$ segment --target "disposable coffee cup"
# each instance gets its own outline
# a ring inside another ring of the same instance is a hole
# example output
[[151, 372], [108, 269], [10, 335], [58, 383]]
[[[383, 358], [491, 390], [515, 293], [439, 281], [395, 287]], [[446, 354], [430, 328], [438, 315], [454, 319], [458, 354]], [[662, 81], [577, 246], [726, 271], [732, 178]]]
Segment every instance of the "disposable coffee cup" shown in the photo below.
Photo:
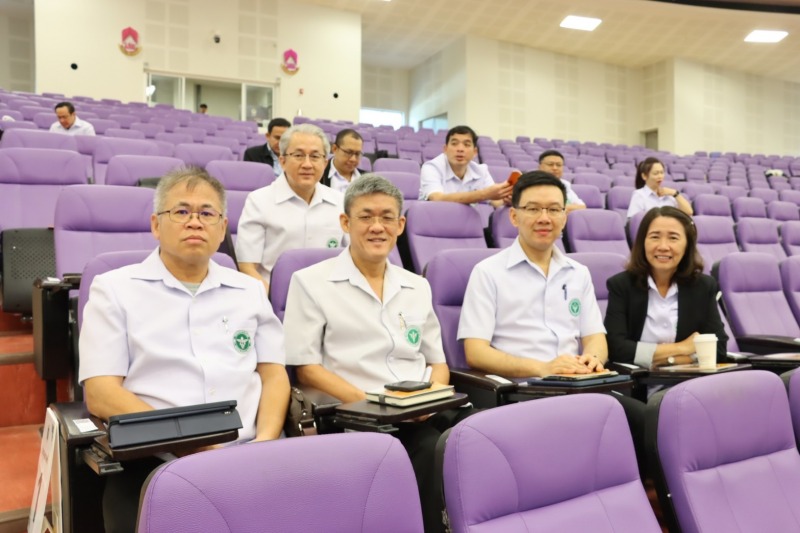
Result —
[[716, 368], [717, 344], [718, 340], [715, 334], [699, 334], [694, 337], [694, 345], [699, 367], [703, 369], [711, 369]]

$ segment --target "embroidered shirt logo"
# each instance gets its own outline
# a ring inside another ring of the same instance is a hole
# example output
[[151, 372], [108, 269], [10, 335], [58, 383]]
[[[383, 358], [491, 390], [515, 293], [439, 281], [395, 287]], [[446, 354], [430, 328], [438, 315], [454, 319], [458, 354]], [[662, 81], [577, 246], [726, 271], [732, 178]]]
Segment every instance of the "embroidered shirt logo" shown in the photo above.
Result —
[[579, 299], [575, 298], [569, 302], [569, 309], [570, 313], [574, 316], [578, 316], [580, 314], [581, 308], [581, 303]]
[[339, 243], [337, 239], [333, 238], [332, 238], [328, 240], [327, 245], [328, 248], [335, 248], [339, 246]]
[[233, 340], [234, 348], [239, 352], [243, 354], [248, 352], [252, 346], [251, 336], [244, 330], [240, 330], [235, 332], [233, 336]]
[[421, 333], [419, 328], [415, 326], [410, 326], [406, 332], [406, 339], [409, 344], [413, 346], [418, 346], [421, 341]]

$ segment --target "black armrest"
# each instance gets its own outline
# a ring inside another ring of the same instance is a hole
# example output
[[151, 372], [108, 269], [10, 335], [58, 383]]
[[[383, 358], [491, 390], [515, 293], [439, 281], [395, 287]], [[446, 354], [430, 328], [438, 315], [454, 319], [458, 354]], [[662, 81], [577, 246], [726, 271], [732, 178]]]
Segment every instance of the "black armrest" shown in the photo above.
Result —
[[627, 365], [611, 361], [608, 361], [605, 367], [609, 370], [615, 371], [623, 375], [630, 375], [634, 379], [639, 379], [645, 377], [649, 374], [649, 369], [636, 366], [633, 368]]
[[64, 378], [69, 375], [71, 364], [69, 333], [69, 291], [74, 287], [70, 284], [58, 280], [54, 281], [37, 279], [33, 285], [33, 331], [35, 368], [42, 379], [53, 380]]
[[296, 385], [297, 388], [301, 389], [306, 398], [311, 402], [312, 407], [312, 411], [315, 417], [328, 416], [334, 413], [337, 406], [341, 405], [342, 402], [336, 398], [316, 388], [306, 385]]
[[509, 379], [509, 383], [503, 383], [487, 377], [486, 373], [476, 370], [464, 368], [454, 369], [450, 368], [450, 381], [457, 391], [467, 394], [474, 405], [479, 408], [489, 408], [508, 403], [506, 399], [507, 395], [517, 390], [519, 384]]
[[748, 352], [758, 355], [763, 355], [777, 353], [800, 353], [800, 338], [796, 338], [785, 336], [757, 335], [759, 336], [745, 336], [736, 338], [737, 343], [741, 351]]

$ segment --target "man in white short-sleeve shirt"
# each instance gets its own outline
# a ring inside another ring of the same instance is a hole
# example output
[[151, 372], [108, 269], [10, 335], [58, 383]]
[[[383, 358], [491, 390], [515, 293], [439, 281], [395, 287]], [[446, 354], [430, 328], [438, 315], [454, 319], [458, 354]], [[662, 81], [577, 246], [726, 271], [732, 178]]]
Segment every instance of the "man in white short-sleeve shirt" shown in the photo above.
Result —
[[48, 131], [52, 132], [73, 135], [95, 136], [95, 131], [93, 125], [81, 119], [76, 115], [74, 106], [69, 102], [59, 102], [54, 108], [57, 119], [51, 126]]
[[[284, 365], [282, 329], [268, 301], [263, 286], [251, 278], [210, 260], [224, 238], [226, 226], [224, 189], [219, 182], [197, 167], [173, 171], [160, 180], [155, 197], [155, 211], [151, 216], [152, 231], [160, 246], [145, 261], [102, 274], [94, 279], [84, 314], [80, 340], [80, 363], [79, 378], [84, 387], [87, 407], [91, 413], [104, 419], [114, 415], [235, 399], [242, 422], [238, 442], [275, 439], [280, 436], [288, 404], [289, 384]], [[109, 476], [104, 496], [106, 531], [134, 531], [141, 483], [158, 462], [151, 459], [126, 464], [124, 473]]]
[[540, 154], [538, 161], [540, 170], [550, 173], [562, 181], [567, 193], [566, 200], [566, 212], [568, 213], [572, 211], [586, 208], [585, 202], [579, 198], [572, 188], [570, 183], [563, 180], [564, 161], [564, 157], [558, 150], [546, 150]]
[[476, 265], [470, 277], [464, 299], [457, 338], [463, 339], [467, 362], [471, 367], [490, 373], [511, 377], [528, 377], [564, 373], [587, 373], [602, 369], [607, 359], [605, 331], [588, 269], [565, 256], [554, 245], [566, 223], [565, 203], [566, 193], [562, 181], [547, 172], [535, 171], [521, 176], [515, 186], [510, 213], [511, 221], [519, 230], [518, 238], [510, 247]]
[[[449, 383], [449, 372], [442, 347], [440, 325], [433, 310], [430, 286], [424, 278], [391, 264], [388, 257], [405, 225], [405, 219], [402, 215], [402, 193], [387, 180], [375, 174], [365, 174], [351, 184], [345, 195], [345, 211], [341, 216], [342, 227], [350, 236], [350, 245], [340, 255], [294, 273], [290, 284], [284, 320], [287, 364], [296, 365], [298, 380], [346, 402], [364, 400], [366, 391], [382, 390], [385, 384], [404, 380], [420, 381], [424, 379], [444, 384]], [[416, 474], [420, 490], [426, 531], [438, 531], [441, 527], [441, 510], [433, 477], [436, 444], [442, 431], [471, 413], [469, 409], [440, 412], [424, 420], [401, 422], [395, 435], [406, 447]]]
[[487, 202], [496, 208], [510, 201], [512, 186], [509, 182], [495, 183], [486, 166], [472, 161], [477, 154], [477, 135], [469, 126], [456, 126], [448, 131], [444, 148], [442, 154], [422, 165], [419, 200], [448, 201], [469, 204]]
[[280, 254], [285, 250], [301, 248], [336, 248], [344, 245], [344, 233], [339, 224], [339, 216], [342, 211], [343, 194], [320, 184], [320, 178], [325, 167], [330, 146], [326, 134], [316, 126], [308, 123], [290, 127], [282, 136], [280, 141], [281, 163], [284, 172], [270, 185], [252, 192], [248, 196], [239, 221], [236, 245], [236, 253], [241, 271], [262, 281], [267, 288], [272, 269]]

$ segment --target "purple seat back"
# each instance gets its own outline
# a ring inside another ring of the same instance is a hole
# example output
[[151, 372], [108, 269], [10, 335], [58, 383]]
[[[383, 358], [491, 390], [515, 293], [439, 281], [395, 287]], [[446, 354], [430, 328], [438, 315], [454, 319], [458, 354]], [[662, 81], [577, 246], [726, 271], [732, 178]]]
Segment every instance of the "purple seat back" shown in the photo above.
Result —
[[795, 318], [800, 325], [800, 256], [794, 256], [786, 259], [781, 262], [779, 267], [784, 294]]
[[[556, 531], [566, 533], [593, 531], [661, 532], [640, 480], [629, 428], [621, 405], [609, 396], [594, 394], [577, 394], [507, 405], [477, 413], [455, 426], [448, 437], [444, 454], [444, 490], [448, 514], [454, 533], [485, 531]], [[564, 454], [577, 443], [583, 443], [592, 453]]]
[[762, 200], [765, 204], [775, 200], [779, 199], [778, 191], [772, 189], [766, 188], [752, 188], [749, 193], [749, 196], [753, 198], [758, 198]]
[[769, 219], [751, 218], [746, 218], [739, 221], [736, 226], [736, 231], [737, 239], [742, 250], [746, 252], [759, 252], [768, 253], [773, 255], [780, 260], [785, 258], [786, 254], [780, 242], [780, 237], [778, 233], [778, 222]]
[[800, 221], [786, 221], [781, 226], [781, 241], [787, 256], [791, 256], [800, 254]]
[[694, 215], [720, 216], [727, 217], [732, 219], [731, 201], [727, 197], [710, 194], [699, 194], [693, 199]]
[[380, 174], [383, 171], [393, 171], [414, 173], [418, 175], [420, 174], [420, 164], [415, 161], [404, 159], [381, 158], [376, 160], [373, 164], [373, 171]]
[[106, 171], [106, 185], [136, 186], [138, 181], [143, 178], [150, 178], [161, 177], [168, 172], [183, 165], [180, 159], [170, 157], [129, 155], [118, 155], [111, 158]]
[[48, 227], [53, 227], [56, 202], [62, 190], [71, 185], [87, 183], [85, 164], [80, 154], [72, 151], [37, 148], [7, 148], [0, 150], [0, 229]]
[[464, 294], [474, 265], [498, 252], [496, 249], [453, 249], [440, 251], [430, 261], [426, 270], [425, 276], [431, 286], [433, 307], [441, 325], [442, 343], [449, 368], [468, 368], [465, 357], [462, 343], [456, 339]]
[[217, 160], [231, 161], [235, 160], [233, 153], [229, 148], [223, 146], [219, 146], [199, 144], [192, 144], [184, 143], [175, 146], [174, 157], [182, 160], [188, 165], [195, 165], [204, 168], [210, 161]]
[[76, 137], [53, 132], [23, 129], [13, 129], [4, 133], [1, 145], [3, 149], [8, 148], [39, 148], [68, 150], [78, 152]]
[[105, 130], [105, 137], [127, 138], [130, 139], [145, 139], [145, 134], [140, 131], [130, 129], [116, 128], [109, 128]]
[[175, 131], [175, 129], [179, 127], [179, 122], [175, 119], [163, 117], [153, 117], [147, 122], [150, 124], [158, 124], [164, 127], [163, 131], [171, 133]]
[[93, 157], [94, 181], [98, 184], [105, 184], [105, 176], [108, 164], [112, 157], [116, 155], [131, 155], [154, 156], [160, 155], [157, 147], [153, 142], [139, 139], [129, 139], [109, 137], [104, 137], [96, 140]]
[[207, 135], [205, 130], [201, 128], [192, 127], [188, 127], [179, 126], [174, 129], [174, 132], [177, 133], [187, 134], [191, 136], [193, 142], [198, 143], [202, 142]]
[[632, 186], [628, 186], [614, 185], [608, 192], [606, 197], [607, 207], [608, 209], [617, 213], [624, 219], [627, 217], [627, 211], [633, 194], [636, 189]]
[[[2, 130], [6, 133], [13, 130], [17, 129], [38, 130], [38, 126], [32, 121], [6, 121], [0, 122], [0, 130]], [[0, 117], [3, 115], [0, 113]]]
[[779, 200], [784, 201], [791, 202], [800, 207], [800, 191], [790, 189], [788, 190], [784, 190], [779, 192]]
[[703, 215], [698, 215], [693, 218], [698, 235], [697, 248], [704, 262], [704, 272], [710, 272], [714, 264], [730, 253], [735, 253], [739, 251], [733, 226], [733, 220], [727, 217]]
[[[39, 129], [44, 130], [48, 130], [55, 121], [53, 112], [49, 111], [37, 113], [33, 116], [32, 121], [36, 124]], [[5, 113], [0, 112], [0, 116]], [[18, 119], [22, 121], [22, 118]]]
[[241, 144], [246, 144], [249, 140], [248, 136], [246, 132], [242, 130], [229, 130], [223, 129], [221, 130], [217, 130], [215, 136], [219, 138], [231, 138], [236, 140]]
[[572, 185], [572, 189], [579, 198], [585, 203], [587, 208], [594, 209], [605, 209], [605, 201], [599, 188], [592, 184], [583, 184], [577, 183]]
[[295, 272], [330, 258], [338, 256], [342, 252], [342, 248], [310, 248], [287, 250], [280, 254], [272, 270], [270, 277], [269, 298], [276, 315], [282, 322], [285, 312], [290, 281]]
[[130, 126], [130, 129], [144, 133], [145, 137], [151, 139], [157, 139], [158, 134], [167, 132], [164, 125], [156, 123], [151, 122], [149, 123], [135, 123]]
[[153, 212], [154, 189], [134, 187], [118, 187], [91, 185], [77, 185], [64, 189], [58, 198], [55, 210], [55, 244], [56, 272], [59, 277], [66, 273], [81, 273], [89, 260], [105, 252], [132, 250], [153, 250], [158, 244], [150, 229], [150, 216]]
[[767, 210], [768, 218], [777, 221], [800, 220], [800, 212], [797, 205], [793, 202], [789, 201], [774, 200], [767, 204]]
[[573, 211], [568, 215], [565, 229], [569, 250], [573, 252], [612, 252], [626, 257], [629, 253], [629, 248], [623, 224], [619, 216], [615, 213], [610, 211], [594, 209]]
[[511, 245], [518, 236], [518, 230], [511, 222], [509, 214], [510, 207], [504, 206], [495, 210], [492, 214], [490, 220], [490, 231], [494, 247], [499, 248], [505, 248]]
[[783, 375], [785, 379], [786, 374], [789, 374], [787, 386], [789, 398], [790, 411], [792, 419], [792, 423], [795, 435], [795, 440], [800, 444], [800, 370], [796, 369], [790, 371]]
[[766, 204], [762, 199], [749, 197], [740, 197], [732, 200], [732, 206], [734, 219], [738, 221], [744, 218], [766, 218]]
[[407, 211], [406, 232], [412, 264], [415, 272], [422, 274], [427, 264], [439, 250], [463, 248], [487, 248], [481, 217], [477, 210], [470, 206], [453, 202], [436, 202], [426, 201], [412, 204]]
[[[387, 529], [412, 533], [422, 533], [423, 527], [416, 481], [409, 459], [400, 441], [388, 435], [367, 432], [324, 435], [308, 438], [278, 440], [231, 447], [188, 456], [165, 464], [152, 475], [143, 492], [137, 531], [141, 533], [161, 533], [176, 530], [178, 523], [182, 531], [299, 531], [318, 533], [333, 531], [383, 531]], [[309, 502], [313, 502], [313, 510], [309, 510]]]
[[732, 331], [736, 337], [751, 335], [776, 335], [800, 337], [800, 328], [792, 313], [784, 294], [777, 259], [769, 254], [753, 252], [736, 252], [728, 255], [720, 260], [718, 274], [720, 288]]
[[585, 253], [569, 253], [568, 257], [585, 266], [589, 269], [593, 283], [595, 296], [602, 315], [604, 317], [608, 303], [608, 291], [606, 283], [608, 278], [624, 270], [627, 257], [615, 253], [593, 252], [587, 252]]
[[114, 120], [119, 123], [121, 128], [130, 129], [132, 125], [139, 122], [139, 118], [137, 115], [129, 114], [111, 114], [108, 119]]
[[718, 531], [796, 531], [800, 526], [800, 459], [795, 442], [786, 390], [780, 378], [771, 372], [753, 370], [701, 377], [686, 381], [666, 390], [658, 407], [657, 438], [658, 456], [679, 524], [683, 532]]
[[91, 119], [91, 123], [94, 128], [97, 135], [103, 135], [108, 129], [113, 128], [120, 128], [120, 124], [114, 120], [101, 118]]
[[593, 185], [598, 188], [601, 193], [606, 193], [611, 187], [613, 179], [609, 176], [595, 172], [583, 172], [576, 174], [572, 180], [572, 185]]
[[252, 191], [270, 184], [276, 179], [272, 166], [254, 162], [214, 160], [207, 164], [206, 169], [209, 173], [220, 181], [227, 191]]
[[374, 171], [388, 180], [400, 190], [403, 195], [404, 201], [404, 208], [408, 208], [409, 202], [414, 202], [419, 198], [420, 182], [420, 177], [419, 172], [393, 171]]
[[[78, 326], [82, 326], [82, 319], [84, 308], [89, 298], [91, 284], [95, 276], [125, 266], [142, 262], [153, 250], [143, 249], [102, 253], [88, 261], [82, 272], [80, 288], [78, 292]], [[217, 252], [213, 257], [214, 261], [221, 265], [236, 270], [235, 264], [230, 256]]]
[[155, 135], [154, 139], [158, 141], [167, 142], [171, 143], [175, 145], [185, 143], [191, 144], [193, 141], [191, 135], [180, 133], [160, 132]]

